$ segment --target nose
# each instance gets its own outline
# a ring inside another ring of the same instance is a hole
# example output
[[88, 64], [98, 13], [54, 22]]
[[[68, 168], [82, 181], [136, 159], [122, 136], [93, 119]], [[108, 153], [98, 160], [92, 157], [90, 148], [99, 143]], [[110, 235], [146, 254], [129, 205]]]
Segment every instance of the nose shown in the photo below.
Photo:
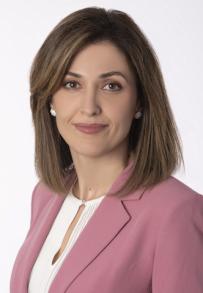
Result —
[[85, 114], [89, 116], [96, 115], [100, 114], [101, 110], [100, 104], [99, 106], [95, 93], [89, 93], [87, 96], [82, 98], [81, 106], [81, 110], [80, 110], [82, 114]]

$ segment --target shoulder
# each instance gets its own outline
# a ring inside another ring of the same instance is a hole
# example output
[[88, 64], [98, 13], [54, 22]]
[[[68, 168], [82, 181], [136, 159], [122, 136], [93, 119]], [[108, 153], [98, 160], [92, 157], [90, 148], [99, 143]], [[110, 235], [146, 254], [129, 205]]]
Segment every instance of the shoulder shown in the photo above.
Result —
[[143, 206], [147, 206], [146, 207], [150, 213], [151, 210], [152, 214], [156, 214], [157, 218], [161, 221], [165, 219], [177, 219], [184, 218], [199, 217], [199, 216], [203, 217], [203, 196], [199, 193], [173, 176], [170, 176], [169, 178], [154, 186], [154, 187], [147, 190], [145, 192], [143, 195]]
[[40, 180], [35, 184], [35, 185], [32, 192], [31, 201], [31, 225], [35, 221], [41, 212], [43, 208], [45, 208], [48, 203], [55, 197], [58, 195], [45, 184]]
[[169, 177], [169, 178], [144, 191], [143, 197], [147, 200], [151, 201], [151, 204], [158, 204], [166, 206], [171, 205], [176, 206], [185, 202], [202, 199], [203, 201], [203, 196], [187, 185], [176, 178], [172, 176]]
[[56, 196], [56, 193], [50, 189], [47, 185], [40, 180], [36, 183], [36, 184], [33, 189], [32, 198], [33, 201], [43, 204], [43, 202], [47, 202], [49, 200], [54, 196]]
[[203, 217], [203, 196], [179, 180], [172, 176], [168, 178], [150, 188], [146, 189], [140, 196], [139, 200], [135, 200], [137, 192], [130, 194], [129, 198], [127, 195], [127, 200], [130, 199], [131, 205], [130, 203], [132, 214], [140, 214], [144, 215], [153, 222], [154, 221], [160, 223], [165, 220], [170, 218], [180, 218], [181, 216], [186, 217], [191, 219], [191, 215], [198, 215], [194, 217]]

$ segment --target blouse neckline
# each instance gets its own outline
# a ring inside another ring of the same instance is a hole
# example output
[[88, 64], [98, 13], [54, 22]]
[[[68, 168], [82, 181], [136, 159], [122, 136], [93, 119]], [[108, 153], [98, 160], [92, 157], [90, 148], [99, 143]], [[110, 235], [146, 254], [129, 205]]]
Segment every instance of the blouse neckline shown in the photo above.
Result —
[[78, 204], [82, 204], [84, 203], [86, 205], [95, 204], [101, 201], [106, 195], [107, 194], [104, 194], [96, 198], [91, 199], [87, 200], [80, 199], [76, 196], [73, 194], [72, 189], [73, 186], [72, 186], [68, 195], [68, 197], [74, 201], [74, 202]]

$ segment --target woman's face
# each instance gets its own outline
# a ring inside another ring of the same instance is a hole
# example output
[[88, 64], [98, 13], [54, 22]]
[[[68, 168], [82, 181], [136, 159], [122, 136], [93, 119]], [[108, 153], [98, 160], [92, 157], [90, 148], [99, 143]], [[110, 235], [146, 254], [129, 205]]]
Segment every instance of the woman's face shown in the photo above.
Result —
[[[103, 41], [96, 44], [91, 44], [78, 53], [73, 61], [69, 70], [64, 78], [62, 86], [54, 93], [52, 101], [53, 108], [56, 112], [56, 122], [59, 132], [70, 148], [71, 154], [76, 153], [83, 156], [93, 157], [104, 156], [115, 151], [126, 151], [128, 142], [127, 138], [136, 108], [136, 88], [133, 74], [130, 70], [125, 56], [114, 44], [108, 41]], [[80, 132], [73, 124], [76, 123], [102, 123], [107, 125], [102, 131], [92, 134]], [[99, 76], [113, 71], [120, 72], [122, 75], [115, 74], [104, 77]], [[80, 75], [80, 77], [73, 76], [71, 72]]]

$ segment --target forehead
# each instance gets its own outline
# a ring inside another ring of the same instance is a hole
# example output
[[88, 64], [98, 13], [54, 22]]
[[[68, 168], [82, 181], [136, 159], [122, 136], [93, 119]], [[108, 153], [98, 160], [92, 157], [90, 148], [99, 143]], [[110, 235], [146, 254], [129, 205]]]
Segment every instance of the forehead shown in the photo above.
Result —
[[79, 73], [82, 75], [90, 74], [96, 75], [94, 74], [99, 74], [110, 71], [120, 71], [124, 73], [128, 78], [128, 79], [132, 78], [133, 73], [130, 67], [127, 59], [124, 53], [113, 43], [109, 41], [102, 41], [97, 43], [88, 45], [79, 52], [75, 57], [72, 62], [70, 68], [69, 66], [69, 71], [74, 71]]

